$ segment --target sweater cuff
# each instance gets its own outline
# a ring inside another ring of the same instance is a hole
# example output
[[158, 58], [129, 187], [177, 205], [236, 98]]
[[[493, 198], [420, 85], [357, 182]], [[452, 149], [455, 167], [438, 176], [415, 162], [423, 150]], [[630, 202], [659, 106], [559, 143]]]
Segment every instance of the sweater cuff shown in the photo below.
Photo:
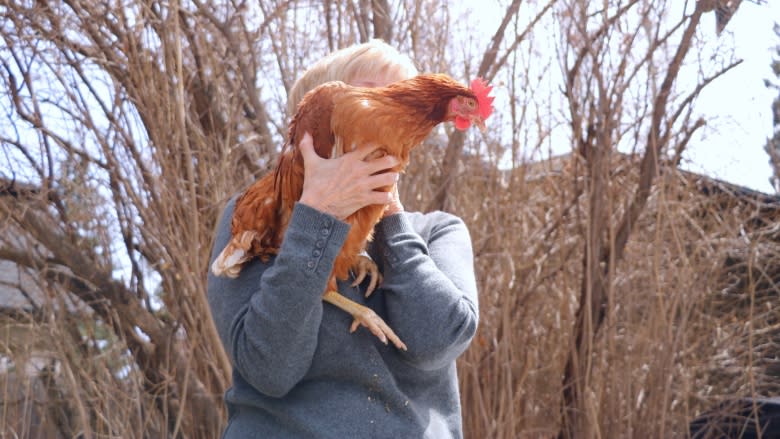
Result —
[[403, 213], [398, 213], [384, 218], [379, 222], [375, 228], [376, 237], [385, 265], [394, 268], [398, 267], [401, 263], [420, 251], [427, 253], [427, 247], [417, 233], [408, 217]]
[[415, 232], [411, 223], [403, 212], [401, 212], [382, 218], [375, 228], [376, 233], [386, 238], [402, 233]]
[[319, 211], [302, 203], [296, 203], [279, 253], [296, 255], [302, 258], [303, 268], [308, 272], [315, 272], [322, 268], [330, 274], [333, 262], [343, 246], [350, 229], [349, 224], [341, 221], [333, 216]]

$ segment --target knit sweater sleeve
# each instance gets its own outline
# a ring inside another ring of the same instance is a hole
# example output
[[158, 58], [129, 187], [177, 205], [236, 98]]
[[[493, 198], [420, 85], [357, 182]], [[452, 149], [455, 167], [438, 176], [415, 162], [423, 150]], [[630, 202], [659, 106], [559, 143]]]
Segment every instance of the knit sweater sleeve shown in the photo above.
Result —
[[[265, 264], [257, 259], [246, 264], [237, 278], [217, 277], [208, 272], [208, 300], [220, 337], [237, 373], [260, 392], [272, 397], [283, 397], [303, 378], [309, 368], [317, 345], [317, 337], [322, 315], [322, 297], [335, 259], [347, 236], [349, 225], [300, 203], [295, 206], [278, 255]], [[229, 240], [234, 199], [226, 207], [218, 227], [211, 259], [213, 261]]]
[[446, 366], [456, 359], [468, 346], [476, 331], [478, 323], [478, 302], [471, 241], [467, 228], [461, 219], [441, 211], [425, 215], [396, 214], [385, 218], [377, 225], [376, 232], [377, 253], [382, 260], [384, 280], [383, 285], [387, 310], [388, 323], [408, 346], [408, 351], [404, 354], [409, 362], [418, 367], [428, 370]]

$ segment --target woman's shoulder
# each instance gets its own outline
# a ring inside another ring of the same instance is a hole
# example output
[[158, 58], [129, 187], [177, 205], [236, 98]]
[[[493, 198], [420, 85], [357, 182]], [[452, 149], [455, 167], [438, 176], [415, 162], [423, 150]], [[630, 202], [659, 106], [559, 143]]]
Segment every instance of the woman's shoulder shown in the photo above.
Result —
[[442, 223], [463, 223], [463, 220], [459, 217], [451, 213], [437, 210], [435, 211], [427, 212], [407, 211], [405, 213], [410, 220], [415, 223], [435, 224]]
[[218, 213], [218, 217], [217, 226], [224, 225], [225, 222], [229, 224], [234, 212], [237, 199], [238, 199], [239, 195], [232, 195], [226, 200], [219, 202], [219, 206], [221, 206], [217, 208]]
[[406, 216], [416, 231], [422, 235], [427, 235], [434, 231], [453, 228], [462, 229], [467, 229], [465, 222], [459, 217], [453, 214], [439, 210], [424, 213], [422, 212], [405, 212]]

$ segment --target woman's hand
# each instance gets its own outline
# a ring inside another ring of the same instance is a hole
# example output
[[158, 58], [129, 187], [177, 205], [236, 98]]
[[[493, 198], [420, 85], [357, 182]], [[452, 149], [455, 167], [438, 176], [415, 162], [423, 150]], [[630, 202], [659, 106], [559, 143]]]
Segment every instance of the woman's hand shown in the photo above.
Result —
[[367, 161], [362, 161], [379, 146], [374, 145], [364, 145], [335, 159], [323, 159], [315, 152], [311, 136], [306, 132], [299, 145], [304, 161], [304, 182], [300, 202], [342, 220], [363, 207], [373, 204], [387, 205], [393, 201], [393, 193], [375, 190], [382, 187], [395, 185], [399, 174], [395, 172], [383, 172], [398, 164], [398, 159], [389, 155]]
[[397, 183], [393, 187], [392, 191], [390, 192], [391, 196], [391, 200], [386, 206], [386, 207], [382, 217], [386, 217], [398, 213], [403, 212], [404, 208], [401, 202], [399, 197]]

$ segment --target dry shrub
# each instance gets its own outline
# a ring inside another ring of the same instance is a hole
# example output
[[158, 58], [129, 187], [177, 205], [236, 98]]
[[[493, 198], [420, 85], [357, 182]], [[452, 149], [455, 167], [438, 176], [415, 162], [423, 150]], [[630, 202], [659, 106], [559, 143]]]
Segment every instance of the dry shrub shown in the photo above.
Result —
[[[776, 354], [780, 330], [772, 305], [777, 301], [778, 248], [776, 218], [780, 205], [775, 198], [666, 167], [627, 245], [624, 258], [615, 266], [604, 323], [594, 340], [587, 409], [598, 437], [687, 437], [689, 421], [718, 403], [736, 398], [776, 394], [778, 370]], [[473, 236], [480, 292], [480, 326], [476, 340], [459, 362], [466, 437], [514, 438], [559, 436], [563, 370], [572, 345], [573, 319], [583, 281], [583, 233], [588, 226], [577, 156], [566, 156], [505, 171], [488, 167], [478, 160], [469, 161], [453, 192], [455, 210], [467, 223]], [[611, 159], [608, 202], [613, 205], [631, 195], [638, 175], [637, 160], [621, 155]], [[425, 188], [416, 174], [431, 173], [431, 168], [413, 168], [404, 183]]]
[[[512, 153], [520, 157], [522, 139], [539, 137], [540, 145], [561, 122], [578, 154], [501, 171], [496, 165], [501, 145], [451, 134], [417, 151], [400, 189], [407, 207], [420, 211], [442, 206], [464, 218], [472, 233], [480, 291], [481, 326], [471, 349], [459, 360], [466, 438], [567, 437], [685, 437], [689, 419], [729, 396], [768, 395], [776, 392], [778, 323], [771, 310], [777, 297], [775, 207], [772, 200], [667, 168], [659, 174], [650, 160], [647, 208], [642, 201], [623, 256], [605, 260], [585, 257], [595, 231], [612, 240], [639, 180], [639, 161], [606, 152], [627, 144], [650, 157], [679, 154], [703, 121], [695, 120], [689, 105], [701, 88], [682, 90], [671, 88], [702, 13], [679, 18], [688, 38], [667, 38], [661, 19], [669, 2], [608, 2], [601, 14], [591, 1], [538, 2], [512, 1], [475, 70], [470, 52], [463, 63], [449, 60], [441, 36], [452, 23], [447, 2], [401, 2], [403, 14], [388, 14], [388, 1], [369, 2], [381, 15], [360, 14], [352, 2], [324, 2], [322, 7], [304, 2], [208, 3], [7, 2], [2, 12], [3, 103], [13, 110], [0, 138], [6, 162], [14, 165], [0, 177], [32, 183], [31, 196], [19, 197], [13, 184], [0, 199], [0, 258], [31, 272], [41, 295], [34, 308], [3, 322], [7, 336], [2, 340], [3, 430], [24, 437], [36, 437], [31, 425], [62, 437], [213, 437], [226, 421], [221, 394], [229, 383], [229, 365], [207, 316], [204, 282], [213, 227], [223, 201], [271, 166], [285, 129], [284, 92], [303, 66], [328, 50], [374, 36], [397, 36], [397, 44], [431, 67], [508, 84], [512, 109]], [[553, 98], [531, 94], [535, 75], [547, 76], [554, 68], [535, 72], [537, 47], [523, 42], [538, 19], [554, 9], [559, 30], [567, 120], [535, 120], [525, 105]], [[608, 265], [603, 316], [578, 347], [577, 317], [599, 262]], [[309, 38], [309, 24], [324, 15], [320, 39]], [[606, 93], [611, 89], [622, 90], [632, 78], [639, 95]], [[464, 157], [462, 151], [486, 143], [484, 154]], [[701, 79], [700, 87], [737, 64], [733, 63]], [[567, 364], [582, 372], [568, 384]], [[61, 304], [71, 293], [79, 298], [71, 309]], [[11, 226], [23, 231], [24, 242], [14, 242]], [[594, 177], [603, 177], [603, 185], [593, 189]], [[575, 387], [578, 393], [570, 402], [565, 395]], [[620, 46], [646, 34], [635, 46]], [[679, 48], [680, 58], [665, 59]]]
[[[601, 437], [685, 437], [688, 423], [698, 414], [733, 396], [771, 395], [776, 392], [778, 323], [771, 308], [778, 295], [773, 280], [778, 272], [775, 219], [778, 209], [773, 199], [669, 168], [663, 173], [630, 240], [623, 261], [617, 265], [604, 324], [595, 340], [588, 407]], [[459, 362], [466, 437], [553, 437], [559, 433], [563, 370], [572, 344], [573, 322], [582, 283], [583, 233], [587, 225], [578, 158], [567, 156], [503, 171], [476, 158], [466, 159], [454, 184], [453, 211], [465, 220], [472, 234], [480, 292], [480, 327], [475, 341]], [[125, 341], [113, 338], [109, 323], [56, 303], [62, 294], [42, 284], [47, 297], [35, 315], [7, 320], [2, 348], [9, 364], [3, 376], [5, 426], [23, 437], [34, 437], [29, 428], [40, 428], [67, 438], [87, 430], [95, 437], [140, 437], [155, 431], [163, 437], [170, 433], [166, 410], [148, 410], [164, 399], [165, 385], [151, 390], [135, 365], [127, 361]], [[440, 177], [441, 150], [429, 145], [417, 151], [401, 186], [408, 209], [422, 209], [433, 199], [434, 182]], [[619, 155], [611, 164], [609, 200], [619, 200], [628, 195], [637, 175], [636, 161]]]

